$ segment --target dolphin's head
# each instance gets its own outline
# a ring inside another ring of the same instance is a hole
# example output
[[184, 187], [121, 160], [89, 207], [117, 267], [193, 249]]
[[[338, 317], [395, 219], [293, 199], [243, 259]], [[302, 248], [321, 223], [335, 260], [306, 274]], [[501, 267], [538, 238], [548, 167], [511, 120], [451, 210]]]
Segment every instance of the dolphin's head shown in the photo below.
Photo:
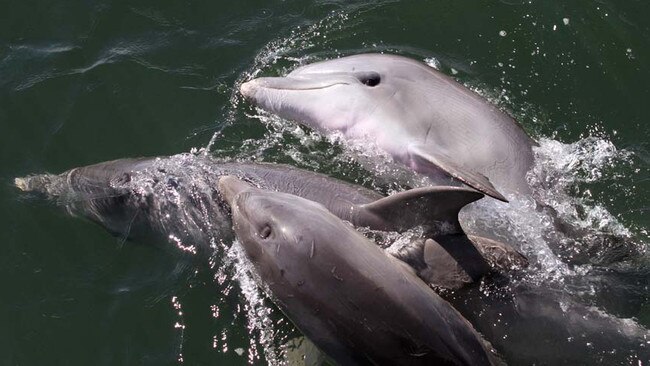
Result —
[[284, 277], [290, 279], [294, 273], [298, 273], [297, 268], [307, 264], [313, 252], [314, 242], [321, 238], [333, 236], [332, 231], [325, 220], [321, 220], [318, 216], [331, 216], [327, 210], [319, 204], [293, 195], [265, 190], [256, 188], [245, 182], [231, 176], [225, 176], [219, 179], [219, 190], [224, 199], [231, 206], [233, 226], [238, 238], [252, 262], [258, 269], [263, 279], [272, 282]]
[[[422, 63], [400, 56], [376, 54], [364, 54], [319, 62], [297, 68], [285, 77], [262, 77], [243, 83], [240, 88], [241, 93], [254, 104], [281, 117], [299, 122], [320, 130], [346, 130], [370, 117], [379, 118], [397, 118], [405, 113], [414, 114], [414, 110], [403, 110], [405, 105], [411, 105], [418, 100], [416, 83], [425, 78], [430, 78], [433, 69]], [[402, 100], [410, 100], [411, 104], [399, 103]], [[398, 103], [392, 103], [390, 99], [395, 99]]]
[[337, 131], [346, 139], [374, 145], [414, 170], [433, 178], [452, 177], [484, 193], [501, 200], [507, 200], [494, 186], [513, 192], [527, 192], [525, 176], [533, 160], [531, 147], [534, 142], [512, 118], [485, 99], [447, 76], [422, 62], [397, 55], [362, 54], [305, 65], [296, 69], [284, 77], [263, 77], [241, 84], [241, 93], [255, 105], [283, 118], [295, 121], [325, 133]]

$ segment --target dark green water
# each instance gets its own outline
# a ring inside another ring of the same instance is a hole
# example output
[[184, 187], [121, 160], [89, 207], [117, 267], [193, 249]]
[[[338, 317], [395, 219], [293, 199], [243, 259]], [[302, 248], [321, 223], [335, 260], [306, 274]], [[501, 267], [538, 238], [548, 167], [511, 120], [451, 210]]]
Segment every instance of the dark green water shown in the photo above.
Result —
[[[242, 158], [254, 154], [263, 160], [286, 162], [342, 177], [355, 164], [333, 163], [330, 158], [343, 153], [321, 140], [307, 150], [294, 148], [301, 140], [285, 130], [261, 123], [255, 112], [235, 94], [235, 85], [253, 74], [276, 75], [304, 62], [363, 52], [389, 52], [438, 63], [440, 68], [511, 112], [542, 145], [542, 166], [569, 181], [562, 196], [545, 191], [558, 206], [567, 200], [590, 230], [623, 233], [636, 254], [627, 260], [633, 274], [591, 297], [593, 305], [649, 328], [650, 322], [648, 243], [650, 192], [650, 4], [646, 1], [439, 1], [421, 2], [271, 1], [241, 2], [11, 1], [0, 1], [0, 201], [0, 243], [0, 365], [88, 364], [171, 364], [180, 359], [188, 365], [267, 363], [263, 337], [258, 330], [250, 331], [250, 307], [240, 294], [240, 282], [232, 281], [232, 272], [206, 260], [121, 241], [94, 224], [67, 216], [46, 204], [23, 199], [13, 185], [13, 177], [44, 171], [58, 172], [77, 166], [123, 157], [167, 155], [207, 146], [217, 131], [221, 131], [211, 148], [217, 156]], [[271, 306], [265, 322], [286, 322]], [[294, 333], [286, 326], [274, 324], [283, 339]], [[599, 257], [598, 245], [585, 243], [589, 255]], [[637, 353], [645, 366], [647, 349], [640, 346]], [[625, 358], [619, 362], [639, 365], [638, 360]], [[526, 231], [526, 221], [514, 230]]]

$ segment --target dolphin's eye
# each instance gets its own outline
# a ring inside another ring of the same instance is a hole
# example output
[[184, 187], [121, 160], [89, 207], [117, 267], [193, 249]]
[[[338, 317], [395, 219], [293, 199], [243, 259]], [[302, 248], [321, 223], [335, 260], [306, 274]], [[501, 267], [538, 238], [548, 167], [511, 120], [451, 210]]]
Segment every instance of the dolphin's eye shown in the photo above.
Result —
[[266, 239], [272, 234], [272, 230], [270, 226], [269, 225], [265, 225], [260, 231], [259, 234], [262, 239]]
[[362, 72], [364, 73], [359, 73], [357, 76], [358, 80], [363, 84], [370, 87], [374, 87], [380, 84], [381, 80], [381, 78], [379, 74], [375, 72]]

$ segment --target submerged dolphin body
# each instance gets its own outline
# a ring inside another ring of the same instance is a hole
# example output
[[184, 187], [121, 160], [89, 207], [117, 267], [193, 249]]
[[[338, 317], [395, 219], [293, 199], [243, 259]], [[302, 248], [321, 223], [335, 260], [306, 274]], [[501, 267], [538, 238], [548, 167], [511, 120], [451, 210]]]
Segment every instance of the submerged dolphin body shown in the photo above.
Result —
[[325, 133], [339, 131], [349, 140], [373, 143], [398, 161], [419, 172], [434, 178], [442, 176], [452, 177], [492, 197], [506, 201], [500, 191], [510, 194], [528, 192], [525, 176], [533, 161], [532, 146], [536, 144], [514, 120], [482, 97], [445, 75], [421, 62], [395, 55], [362, 54], [309, 64], [298, 68], [284, 77], [263, 77], [241, 84], [240, 91], [245, 97], [261, 108], [285, 118], [299, 122]]
[[414, 227], [423, 227], [425, 238], [416, 240], [396, 255], [414, 268], [425, 281], [440, 287], [457, 288], [473, 282], [493, 270], [504, 272], [513, 267], [525, 265], [525, 259], [509, 246], [484, 238], [464, 235], [458, 220], [458, 211], [467, 204], [481, 198], [482, 194], [468, 188], [456, 187], [433, 187], [413, 189], [386, 197], [373, 191], [323, 175], [280, 164], [229, 162], [218, 161], [213, 158], [184, 154], [155, 158], [121, 159], [73, 169], [58, 175], [45, 174], [16, 179], [16, 185], [24, 191], [41, 193], [56, 201], [71, 214], [85, 217], [99, 224], [117, 236], [141, 241], [170, 242], [182, 249], [193, 252], [209, 250], [210, 244], [220, 240], [230, 240], [233, 234], [227, 208], [218, 189], [217, 180], [224, 175], [237, 176], [262, 188], [293, 194], [322, 204], [338, 217], [358, 227], [368, 227], [375, 230], [404, 231]]
[[400, 262], [388, 256], [375, 245], [320, 204], [289, 194], [258, 189], [234, 177], [222, 177], [219, 182], [220, 190], [231, 207], [234, 230], [244, 249], [276, 303], [301, 331], [339, 364], [350, 365], [380, 364], [403, 365], [489, 365], [493, 363], [481, 337], [463, 317]]

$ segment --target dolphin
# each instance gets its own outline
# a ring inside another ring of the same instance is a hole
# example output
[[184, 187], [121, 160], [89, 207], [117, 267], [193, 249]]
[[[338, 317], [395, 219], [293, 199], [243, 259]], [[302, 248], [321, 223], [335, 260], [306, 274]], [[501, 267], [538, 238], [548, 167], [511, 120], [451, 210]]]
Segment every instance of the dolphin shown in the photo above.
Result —
[[226, 176], [219, 179], [219, 189], [231, 208], [234, 230], [247, 255], [274, 301], [302, 332], [338, 364], [350, 365], [365, 364], [420, 365], [489, 365], [494, 364], [486, 343], [467, 320], [416, 276], [410, 269], [386, 254], [379, 248], [320, 204], [294, 195], [259, 189], [234, 177]]
[[[511, 281], [506, 285], [493, 281], [482, 286], [468, 286], [454, 291], [440, 292], [441, 296], [447, 300], [487, 338], [509, 364], [518, 365], [613, 365], [642, 364], [646, 360], [650, 360], [650, 350], [648, 346], [650, 331], [638, 319], [621, 317], [620, 313], [610, 313], [593, 303], [594, 299], [585, 299], [583, 289], [594, 290], [593, 284], [609, 280], [607, 272], [616, 272], [606, 268], [600, 273], [581, 275], [579, 280], [569, 286], [572, 290], [550, 281], [539, 282], [525, 280]], [[608, 296], [607, 292], [597, 296]]]
[[412, 189], [385, 197], [377, 192], [324, 175], [280, 164], [235, 162], [221, 161], [210, 157], [187, 154], [165, 157], [122, 159], [72, 169], [60, 174], [39, 174], [15, 179], [16, 186], [24, 191], [45, 196], [64, 208], [69, 214], [84, 217], [99, 224], [117, 237], [151, 243], [170, 243], [179, 249], [193, 253], [210, 251], [212, 243], [229, 241], [233, 236], [227, 205], [222, 199], [217, 182], [222, 175], [234, 175], [261, 188], [293, 194], [320, 203], [338, 217], [358, 227], [367, 227], [373, 230], [402, 232], [417, 227], [422, 227], [423, 235], [393, 254], [414, 268], [422, 279], [435, 286], [443, 288], [459, 288], [471, 283], [492, 272], [503, 273], [527, 265], [526, 259], [509, 245], [478, 236], [466, 236], [458, 220], [458, 213], [466, 205], [481, 198], [482, 194], [472, 189], [460, 187], [429, 187]]
[[361, 54], [311, 64], [297, 68], [285, 77], [260, 77], [244, 83], [240, 86], [241, 94], [257, 106], [278, 116], [304, 124], [326, 134], [338, 132], [347, 140], [364, 146], [371, 143], [414, 170], [435, 179], [451, 177], [492, 197], [508, 202], [501, 192], [526, 194], [529, 190], [525, 177], [533, 161], [532, 146], [537, 145], [515, 120], [482, 97], [444, 74], [421, 62], [397, 55], [375, 54]]

